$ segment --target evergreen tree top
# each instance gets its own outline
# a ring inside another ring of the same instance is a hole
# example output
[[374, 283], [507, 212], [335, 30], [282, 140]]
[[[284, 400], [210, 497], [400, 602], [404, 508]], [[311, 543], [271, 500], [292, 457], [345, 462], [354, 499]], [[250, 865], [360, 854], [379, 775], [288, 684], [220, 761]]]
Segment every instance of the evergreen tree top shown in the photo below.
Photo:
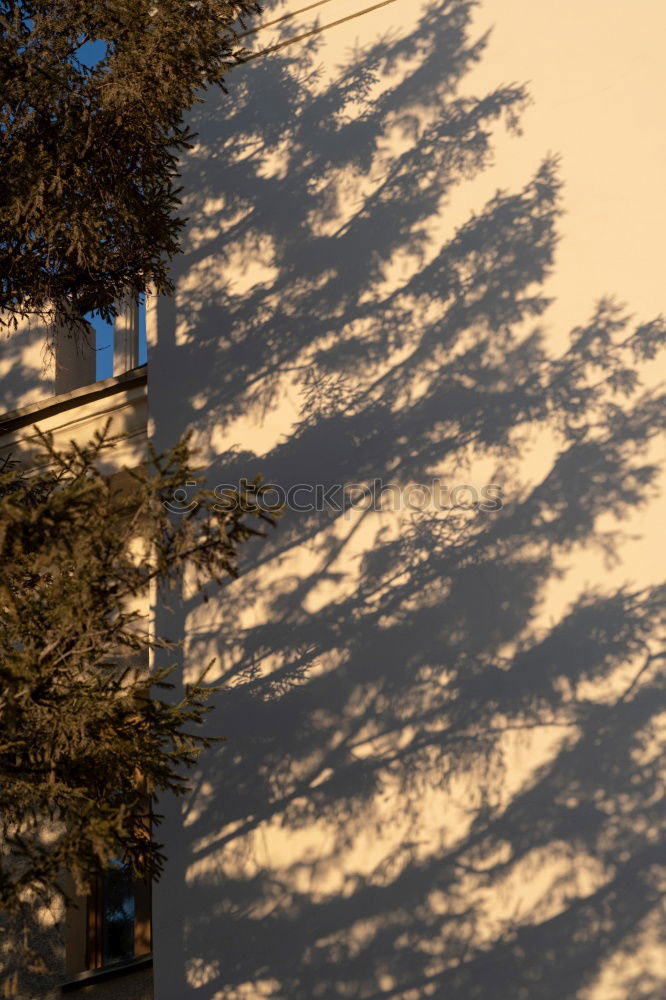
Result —
[[85, 313], [97, 310], [107, 320], [114, 314], [114, 302], [127, 292], [138, 294], [151, 285], [159, 292], [169, 292], [168, 261], [178, 250], [183, 218], [178, 218], [177, 157], [193, 139], [183, 121], [183, 113], [195, 103], [200, 88], [223, 83], [225, 73], [244, 55], [240, 39], [246, 17], [261, 10], [257, 3], [239, 0], [107, 0], [0, 0], [0, 325], [15, 328], [20, 317], [38, 314], [76, 324]]

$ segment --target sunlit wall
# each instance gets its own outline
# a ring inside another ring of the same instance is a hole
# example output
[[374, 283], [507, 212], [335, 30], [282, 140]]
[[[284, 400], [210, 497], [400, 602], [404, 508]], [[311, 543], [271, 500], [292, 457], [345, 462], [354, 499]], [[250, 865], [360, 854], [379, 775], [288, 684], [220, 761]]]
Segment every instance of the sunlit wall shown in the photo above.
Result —
[[[664, 726], [659, 474], [664, 406], [659, 394], [659, 349], [663, 341], [660, 239], [666, 212], [661, 191], [666, 152], [654, 122], [666, 75], [659, 50], [664, 17], [655, 4], [564, 3], [555, 8], [514, 0], [481, 8], [456, 0], [415, 4], [332, 0], [247, 37], [255, 53], [332, 22], [343, 22], [252, 60], [229, 76], [229, 96], [212, 91], [191, 115], [199, 139], [182, 164], [187, 241], [175, 268], [176, 296], [156, 304], [149, 361], [149, 403], [155, 440], [165, 447], [190, 428], [212, 486], [259, 474], [289, 495], [290, 508], [264, 541], [247, 546], [241, 579], [203, 601], [188, 591], [158, 610], [158, 629], [185, 636], [185, 679], [215, 658], [211, 680], [222, 684], [208, 727], [227, 741], [202, 755], [186, 802], [163, 802], [167, 871], [154, 893], [156, 1000], [310, 1000], [316, 998], [648, 1000], [666, 989], [660, 890], [664, 879], [660, 747]], [[306, 5], [273, 4], [264, 21]]]

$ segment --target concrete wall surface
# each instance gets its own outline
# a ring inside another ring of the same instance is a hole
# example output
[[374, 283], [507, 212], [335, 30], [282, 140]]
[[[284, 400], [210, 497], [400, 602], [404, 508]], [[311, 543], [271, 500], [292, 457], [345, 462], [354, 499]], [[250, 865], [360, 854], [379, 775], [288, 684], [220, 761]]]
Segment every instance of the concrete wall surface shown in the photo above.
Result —
[[[652, 1000], [666, 992], [661, 889], [664, 882], [661, 742], [664, 720], [659, 475], [664, 408], [659, 389], [663, 294], [658, 250], [666, 219], [661, 187], [666, 151], [652, 124], [665, 73], [660, 51], [665, 15], [655, 3], [471, 4], [458, 0], [383, 4], [331, 0], [248, 36], [255, 52], [339, 19], [344, 22], [249, 62], [229, 75], [229, 96], [211, 91], [191, 115], [197, 143], [182, 163], [187, 241], [175, 269], [176, 297], [157, 303], [156, 338], [150, 350], [149, 406], [156, 442], [165, 447], [191, 428], [212, 486], [259, 474], [289, 494], [290, 509], [264, 541], [246, 545], [241, 579], [202, 602], [187, 591], [157, 614], [157, 629], [185, 637], [186, 680], [215, 657], [211, 680], [222, 685], [207, 726], [227, 741], [203, 753], [185, 802], [163, 802], [167, 870], [154, 895], [156, 1000], [423, 1000]], [[306, 6], [295, 1], [270, 6], [266, 21]]]

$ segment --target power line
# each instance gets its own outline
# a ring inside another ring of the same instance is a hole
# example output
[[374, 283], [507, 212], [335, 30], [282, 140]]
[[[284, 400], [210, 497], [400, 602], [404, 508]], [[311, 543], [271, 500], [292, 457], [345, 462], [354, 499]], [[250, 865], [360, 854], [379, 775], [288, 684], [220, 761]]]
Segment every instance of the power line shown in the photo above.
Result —
[[369, 7], [327, 24], [296, 36], [259, 51], [239, 60], [239, 64], [244, 64], [261, 57], [278, 51], [288, 46], [323, 32], [329, 29], [396, 2], [396, 0], [383, 0], [383, 2], [375, 4]]
[[314, 3], [295, 11], [289, 12], [273, 20], [261, 24], [238, 35], [237, 38], [243, 38], [256, 33], [263, 29], [277, 24], [313, 9], [332, 2], [332, 0], [318, 0], [318, 2]]

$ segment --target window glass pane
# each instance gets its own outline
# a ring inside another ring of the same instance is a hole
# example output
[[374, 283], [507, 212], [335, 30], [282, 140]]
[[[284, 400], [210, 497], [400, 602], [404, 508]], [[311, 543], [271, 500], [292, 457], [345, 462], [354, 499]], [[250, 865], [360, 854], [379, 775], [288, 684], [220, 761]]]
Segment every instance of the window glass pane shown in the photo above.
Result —
[[130, 874], [122, 864], [114, 864], [107, 870], [104, 882], [102, 932], [102, 956], [104, 965], [134, 956], [135, 924], [135, 904], [134, 883]]

